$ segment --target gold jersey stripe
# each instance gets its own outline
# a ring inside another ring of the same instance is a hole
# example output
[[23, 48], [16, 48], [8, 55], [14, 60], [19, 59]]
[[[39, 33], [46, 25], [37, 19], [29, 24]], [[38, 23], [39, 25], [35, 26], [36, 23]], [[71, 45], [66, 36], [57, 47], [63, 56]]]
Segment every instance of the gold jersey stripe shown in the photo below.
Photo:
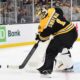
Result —
[[69, 25], [55, 33], [54, 32], [54, 36], [55, 36], [66, 33], [72, 30], [75, 26], [71, 23]]
[[43, 37], [39, 35], [39, 38], [42, 40], [48, 40], [49, 38], [49, 36], [45, 37]]

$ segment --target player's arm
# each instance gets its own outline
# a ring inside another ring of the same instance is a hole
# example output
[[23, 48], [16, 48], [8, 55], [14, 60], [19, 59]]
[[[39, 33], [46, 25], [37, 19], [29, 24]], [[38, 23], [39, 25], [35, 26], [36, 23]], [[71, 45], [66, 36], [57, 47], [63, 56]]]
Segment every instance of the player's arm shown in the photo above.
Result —
[[43, 32], [39, 33], [37, 37], [37, 39], [38, 39], [44, 42], [44, 41], [48, 40], [50, 36], [52, 33], [52, 28], [50, 27], [48, 27], [44, 29]]
[[48, 40], [50, 36], [52, 33], [52, 28], [51, 27], [47, 27], [47, 28], [43, 30], [44, 31], [40, 33], [39, 38], [42, 40]]

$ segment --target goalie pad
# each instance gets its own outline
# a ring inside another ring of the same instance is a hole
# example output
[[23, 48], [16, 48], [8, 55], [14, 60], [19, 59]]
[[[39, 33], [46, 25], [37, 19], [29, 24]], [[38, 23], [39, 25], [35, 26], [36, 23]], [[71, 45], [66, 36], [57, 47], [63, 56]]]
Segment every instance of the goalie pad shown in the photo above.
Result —
[[55, 67], [56, 70], [64, 70], [69, 68], [73, 66], [73, 63], [71, 59], [71, 55], [67, 48], [64, 48], [62, 52], [63, 53], [59, 53], [55, 60], [56, 60]]

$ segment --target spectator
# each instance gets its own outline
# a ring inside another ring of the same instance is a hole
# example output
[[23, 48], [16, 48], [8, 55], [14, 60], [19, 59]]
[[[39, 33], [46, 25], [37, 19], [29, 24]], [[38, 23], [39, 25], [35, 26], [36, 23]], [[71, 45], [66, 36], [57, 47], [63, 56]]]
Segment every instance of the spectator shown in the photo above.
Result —
[[32, 2], [32, 0], [23, 0], [23, 4], [31, 4]]
[[25, 16], [27, 15], [27, 11], [26, 10], [22, 8], [23, 9], [19, 9], [18, 15], [17, 19], [18, 17], [18, 23], [23, 23], [21, 22], [25, 23], [26, 21]]

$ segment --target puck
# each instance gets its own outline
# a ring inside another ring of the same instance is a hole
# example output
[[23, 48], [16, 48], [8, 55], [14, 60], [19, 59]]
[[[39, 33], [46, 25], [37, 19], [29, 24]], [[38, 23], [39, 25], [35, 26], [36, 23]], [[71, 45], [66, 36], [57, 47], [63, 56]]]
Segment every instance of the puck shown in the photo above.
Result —
[[0, 67], [1, 69], [1, 64]]
[[9, 68], [9, 65], [7, 65], [7, 68]]

